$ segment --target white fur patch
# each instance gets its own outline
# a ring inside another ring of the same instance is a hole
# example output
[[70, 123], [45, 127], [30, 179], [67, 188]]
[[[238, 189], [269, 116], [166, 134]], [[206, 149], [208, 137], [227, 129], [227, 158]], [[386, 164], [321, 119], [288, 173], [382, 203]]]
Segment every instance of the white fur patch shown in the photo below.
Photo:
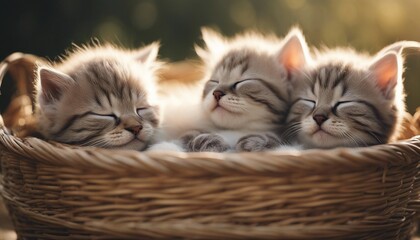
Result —
[[151, 152], [171, 151], [176, 152], [185, 152], [185, 151], [177, 141], [163, 141], [165, 142], [160, 142], [153, 145], [149, 147], [146, 151]]
[[273, 151], [277, 151], [281, 152], [286, 151], [299, 151], [304, 149], [302, 145], [283, 145], [279, 147], [273, 150]]

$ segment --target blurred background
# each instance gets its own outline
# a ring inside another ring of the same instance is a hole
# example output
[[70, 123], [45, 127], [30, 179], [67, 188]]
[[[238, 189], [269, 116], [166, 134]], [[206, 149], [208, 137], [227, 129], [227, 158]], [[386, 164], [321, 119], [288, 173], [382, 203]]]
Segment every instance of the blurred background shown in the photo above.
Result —
[[[74, 43], [79, 44], [87, 43], [94, 38], [104, 41], [110, 41], [126, 47], [136, 47], [158, 40], [162, 42], [161, 57], [170, 61], [179, 61], [189, 58], [196, 58], [193, 47], [200, 40], [200, 26], [210, 26], [229, 36], [246, 29], [255, 29], [265, 32], [272, 32], [283, 37], [292, 26], [297, 25], [301, 27], [311, 45], [318, 46], [352, 46], [358, 50], [374, 53], [386, 45], [399, 40], [420, 40], [420, 0], [381, 0], [344, 0], [340, 1], [306, 0], [214, 0], [208, 1], [186, 0], [127, 0], [123, 1], [101, 0], [43, 0], [33, 1], [17, 0], [11, 1], [1, 0], [0, 15], [1, 36], [0, 55], [1, 59], [16, 51], [34, 54], [54, 60]], [[407, 100], [409, 112], [413, 112], [420, 103], [420, 55], [411, 54], [407, 59], [405, 78], [405, 84], [408, 96]], [[0, 111], [4, 110], [13, 91], [12, 81], [6, 81], [2, 89], [3, 94], [0, 98]]]
[[[18, 0], [0, 0], [0, 31], [0, 59], [16, 51], [34, 54], [54, 60], [74, 43], [79, 44], [87, 43], [94, 39], [113, 42], [128, 48], [137, 47], [159, 40], [162, 44], [160, 56], [169, 61], [180, 61], [196, 57], [192, 46], [200, 41], [200, 26], [210, 26], [229, 36], [247, 29], [253, 29], [284, 36], [291, 26], [297, 25], [301, 27], [310, 45], [317, 46], [352, 46], [358, 50], [373, 54], [388, 44], [401, 40], [420, 40], [420, 0], [339, 0], [217, 0], [206, 1], [192, 0], [126, 0], [122, 1], [112, 0], [40, 0], [36, 1]], [[420, 52], [407, 57], [405, 77], [408, 109], [412, 114], [420, 103]], [[16, 239], [11, 226], [0, 200], [0, 239]], [[1, 89], [3, 94], [0, 98], [0, 112], [4, 111], [14, 91], [15, 87], [10, 79], [6, 79]]]

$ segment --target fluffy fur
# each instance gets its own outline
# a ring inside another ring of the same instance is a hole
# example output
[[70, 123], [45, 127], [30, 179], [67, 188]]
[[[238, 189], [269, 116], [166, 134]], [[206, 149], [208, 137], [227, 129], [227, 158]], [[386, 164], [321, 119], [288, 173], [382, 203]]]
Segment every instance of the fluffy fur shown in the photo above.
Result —
[[[255, 33], [247, 33], [230, 38], [226, 38], [214, 31], [207, 29], [203, 29], [203, 39], [206, 44], [205, 48], [196, 47], [197, 52], [206, 64], [206, 81], [203, 92], [201, 105], [203, 121], [208, 126], [204, 127], [196, 126], [200, 131], [187, 132], [182, 141], [187, 151], [228, 151], [234, 149], [238, 151], [261, 151], [279, 146], [282, 141], [271, 132], [280, 132], [284, 126], [289, 105], [291, 88], [290, 82], [300, 74], [300, 70], [306, 62], [300, 61], [305, 56], [296, 56], [295, 53], [303, 54], [294, 50], [304, 37], [298, 29], [293, 29], [284, 40], [271, 36], [266, 36]], [[300, 49], [305, 48], [305, 46], [299, 46]]]
[[367, 146], [392, 141], [398, 133], [402, 117], [405, 110], [403, 84], [403, 58], [401, 52], [406, 47], [419, 48], [420, 43], [407, 41], [398, 42], [386, 47], [373, 56], [359, 53], [349, 49], [327, 49], [310, 54], [304, 38], [299, 30], [293, 29], [283, 40], [254, 33], [238, 35], [232, 38], [226, 38], [211, 30], [203, 29], [204, 48], [196, 47], [197, 52], [205, 63], [207, 70], [201, 104], [197, 92], [200, 87], [195, 88], [194, 94], [183, 94], [184, 103], [172, 109], [172, 116], [181, 116], [177, 119], [189, 119], [184, 126], [180, 120], [175, 128], [187, 133], [172, 143], [179, 146], [172, 146], [167, 142], [162, 143], [162, 149], [176, 150], [185, 149], [189, 151], [259, 151], [272, 149], [280, 151], [293, 149], [298, 150], [306, 148], [330, 148], [344, 146], [350, 147]]
[[358, 53], [350, 49], [327, 49], [320, 51], [316, 51], [314, 55], [315, 63], [302, 79], [293, 82], [294, 88], [293, 100], [287, 120], [287, 129], [282, 136], [290, 142], [298, 142], [306, 148], [330, 148], [342, 146], [351, 147], [365, 146], [386, 143], [394, 139], [398, 134], [405, 109], [403, 83], [403, 59], [401, 51], [404, 47], [419, 47], [419, 43], [411, 42], [399, 42], [386, 47], [373, 56]]
[[155, 71], [161, 66], [156, 60], [159, 46], [155, 43], [137, 50], [124, 50], [110, 45], [100, 46], [89, 46], [74, 49], [59, 63], [48, 66], [39, 66], [37, 72], [37, 106], [36, 115], [38, 119], [38, 130], [45, 138], [61, 142], [80, 145], [88, 145], [108, 148], [131, 149], [141, 150], [147, 145], [159, 124], [159, 108], [156, 97], [155, 82]]

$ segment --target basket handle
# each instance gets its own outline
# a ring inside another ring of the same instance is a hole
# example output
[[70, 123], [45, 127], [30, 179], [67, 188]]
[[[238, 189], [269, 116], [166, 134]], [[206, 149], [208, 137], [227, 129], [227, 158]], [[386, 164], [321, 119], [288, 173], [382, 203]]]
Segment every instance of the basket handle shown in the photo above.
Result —
[[1, 85], [7, 73], [9, 73], [13, 81], [16, 83], [17, 91], [12, 98], [11, 102], [2, 116], [0, 114], [0, 129], [6, 129], [6, 127], [13, 130], [16, 134], [21, 136], [28, 132], [23, 129], [27, 129], [28, 125], [34, 123], [28, 119], [32, 119], [34, 99], [33, 93], [34, 91], [34, 70], [37, 63], [45, 61], [43, 59], [31, 54], [16, 52], [5, 58], [0, 64], [0, 91], [1, 89]]

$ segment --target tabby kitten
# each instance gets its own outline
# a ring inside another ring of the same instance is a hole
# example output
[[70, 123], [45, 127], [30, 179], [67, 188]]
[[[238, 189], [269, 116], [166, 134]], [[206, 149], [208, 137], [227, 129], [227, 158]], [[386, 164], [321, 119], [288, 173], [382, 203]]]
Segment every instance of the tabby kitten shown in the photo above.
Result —
[[143, 48], [131, 51], [120, 49], [111, 45], [99, 46], [87, 46], [83, 48], [77, 48], [66, 57], [61, 63], [50, 66], [39, 66], [37, 72], [37, 107], [36, 114], [38, 121], [38, 130], [45, 138], [65, 143], [85, 146], [89, 145], [98, 147], [141, 150], [147, 145], [159, 123], [159, 109], [155, 94], [155, 72], [160, 65], [156, 61], [159, 45], [154, 43]]
[[416, 47], [420, 46], [418, 42], [398, 42], [385, 48], [374, 56], [364, 55], [348, 49], [329, 49], [315, 53], [315, 66], [307, 72], [306, 77], [294, 82], [293, 102], [287, 120], [287, 129], [282, 136], [292, 142], [298, 142], [306, 148], [331, 148], [341, 146], [352, 147], [365, 146], [386, 143], [394, 139], [398, 133], [405, 109], [403, 83], [403, 59], [401, 51], [404, 47]]
[[284, 126], [288, 109], [291, 87], [290, 82], [300, 75], [300, 69], [308, 62], [300, 60], [309, 58], [306, 44], [301, 33], [298, 29], [291, 30], [284, 40], [253, 33], [244, 34], [228, 39], [215, 32], [208, 29], [203, 29], [203, 38], [207, 49], [196, 48], [198, 54], [207, 65], [208, 72], [206, 76], [208, 80], [204, 87], [202, 105], [205, 115], [215, 127], [210, 131], [195, 131], [187, 134], [181, 139], [188, 151], [227, 151], [234, 148], [238, 151], [260, 151], [274, 148], [280, 145], [282, 141], [274, 133], [280, 132]]

